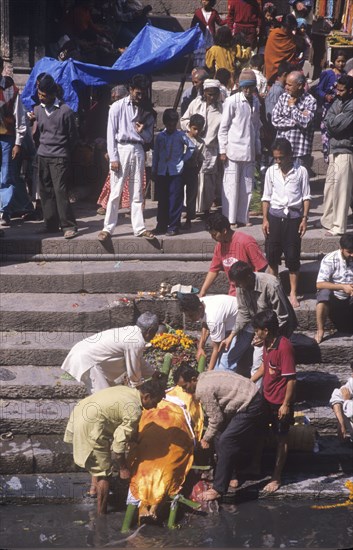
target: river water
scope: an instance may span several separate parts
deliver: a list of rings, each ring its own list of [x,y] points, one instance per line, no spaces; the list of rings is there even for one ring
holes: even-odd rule
[[[191,548],[337,548],[344,549],[353,547],[353,520],[352,507],[323,510],[310,509],[314,501],[277,501],[261,500],[242,503],[238,505],[223,504],[218,508],[213,505],[207,513],[187,513],[182,516],[177,529],[172,530],[159,526],[145,525],[134,535],[132,530],[127,536],[120,533],[124,512],[111,512],[106,516],[97,518],[95,511],[95,502],[90,501],[78,504],[14,505],[1,505],[0,549],[23,548],[101,548],[107,545],[111,547],[158,548],[164,547]],[[320,500],[320,505],[325,504]]]

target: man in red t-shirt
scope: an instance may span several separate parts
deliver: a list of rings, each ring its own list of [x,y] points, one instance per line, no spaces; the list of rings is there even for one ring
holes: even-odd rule
[[[255,315],[252,322],[255,330],[256,338],[264,341],[263,352],[263,362],[261,366],[251,378],[254,383],[263,376],[263,394],[268,412],[268,419],[278,440],[275,466],[271,481],[264,488],[264,492],[273,493],[281,487],[281,475],[287,457],[288,447],[288,435],[290,426],[293,422],[294,411],[293,406],[295,397],[296,375],[294,352],[292,344],[286,337],[278,336],[279,328],[277,314],[272,310],[263,310]]]
[[[241,232],[236,232],[231,229],[229,221],[225,216],[218,212],[212,214],[207,218],[206,225],[206,229],[217,243],[214,250],[214,254],[209,271],[202,286],[199,297],[205,296],[209,288],[217,277],[220,271],[224,271],[227,275],[232,265],[240,260],[245,262],[251,265],[254,271],[265,271],[267,267],[267,261],[256,240],[251,236]],[[234,282],[229,281],[230,286],[228,294],[236,296],[236,288]]]

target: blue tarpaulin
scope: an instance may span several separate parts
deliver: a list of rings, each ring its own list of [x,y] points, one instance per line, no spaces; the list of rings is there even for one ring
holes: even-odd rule
[[[83,86],[98,86],[108,84],[116,84],[125,82],[135,74],[149,74],[161,69],[173,59],[192,52],[200,47],[204,37],[198,26],[183,32],[172,32],[160,29],[151,25],[146,25],[135,38],[119,59],[111,67],[107,67],[84,63],[72,59],[62,62],[46,56],[36,63],[32,70],[21,96],[26,109],[32,110],[34,105],[33,97],[36,91],[36,80],[38,75],[44,72],[52,75],[55,81],[64,89],[64,100],[74,111],[78,110],[79,103],[78,92]]]

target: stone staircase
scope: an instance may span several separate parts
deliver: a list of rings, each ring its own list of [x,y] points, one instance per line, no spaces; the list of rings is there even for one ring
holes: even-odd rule
[[[1,425],[0,458],[0,502],[26,502],[82,500],[87,487],[89,476],[73,464],[71,447],[61,440],[70,412],[77,401],[85,396],[85,387],[66,377],[59,368],[72,346],[83,338],[102,330],[133,323],[141,312],[149,310],[158,314],[160,318],[176,327],[184,327],[184,320],[174,299],[151,296],[149,292],[158,292],[161,282],[189,284],[200,289],[208,268],[214,246],[201,221],[193,223],[192,231],[173,238],[162,237],[152,243],[131,236],[130,218],[121,216],[113,241],[105,247],[97,241],[97,233],[102,227],[102,218],[96,217],[94,205],[76,204],[75,208],[79,224],[79,237],[67,243],[62,237],[40,237],[35,233],[39,222],[14,221],[0,242],[1,269],[0,354],[0,413]],[[332,494],[336,496],[345,479],[352,471],[352,449],[339,443],[335,434],[336,422],[328,401],[333,389],[345,382],[350,373],[349,364],[353,359],[353,338],[335,335],[323,341],[320,347],[312,344],[315,327],[315,283],[320,257],[338,246],[337,239],[324,237],[323,232],[310,225],[302,244],[303,262],[298,290],[303,297],[298,315],[300,337],[303,345],[297,346],[298,372],[297,410],[309,418],[319,435],[319,453],[291,451],[287,465],[287,484],[278,492],[277,496],[327,496],[323,482],[328,475],[342,481]],[[152,0],[152,23],[176,31],[188,28],[194,11],[199,5],[198,0]],[[155,75],[152,90],[152,98],[158,110],[157,129],[162,128],[161,117],[163,110],[172,105],[180,82],[181,74],[168,74]],[[313,194],[311,224],[319,216],[326,166],[322,160],[320,136],[316,131],[314,145],[314,169],[317,175],[311,182]],[[156,203],[147,199],[145,215],[147,229],[155,227]],[[260,218],[254,218],[254,227],[243,229],[264,245]],[[212,293],[227,293],[227,279],[221,273],[212,289]],[[281,275],[284,286],[288,288],[288,274],[284,268]],[[220,13],[226,14],[226,1],[222,0],[217,8]],[[265,456],[264,467],[267,474],[270,467]]]
[[[2,292],[1,304],[0,397],[1,433],[11,432],[12,438],[1,441],[0,467],[2,486],[1,498],[4,502],[21,499],[31,501],[81,499],[88,481],[87,474],[79,472],[73,462],[71,448],[62,441],[63,432],[70,412],[77,401],[85,396],[85,387],[72,380],[67,380],[59,367],[71,347],[79,340],[101,330],[134,322],[141,312],[149,310],[175,326],[185,326],[175,299],[145,295],[139,296],[137,292],[157,291],[162,281],[187,284],[200,287],[207,271],[213,246],[207,234],[201,231],[167,240],[161,238],[156,249],[136,238],[120,236],[113,239],[113,251],[104,250],[97,241],[95,225],[88,216],[81,221],[88,230],[70,244],[60,238],[37,239],[33,232],[38,226],[37,222],[15,225],[1,242],[3,264],[1,270]],[[319,345],[299,346],[297,410],[308,418],[319,434],[319,453],[292,451],[288,460],[287,471],[292,480],[306,472],[306,476],[335,474],[343,477],[351,474],[352,450],[339,443],[335,435],[336,423],[328,401],[333,388],[340,386],[350,375],[349,362],[353,360],[353,337],[334,335]],[[299,331],[305,337],[313,337],[315,328],[315,280],[319,260],[304,262],[300,291],[304,296],[298,311]],[[338,247],[335,239],[323,240],[319,230],[311,230],[304,239],[303,252],[314,254],[323,253]],[[227,283],[225,277],[219,276],[212,292],[227,292]],[[181,261],[176,258],[187,255],[202,255],[200,261]],[[262,243],[258,226],[244,230],[257,236]],[[115,261],[102,261],[106,254],[115,254]],[[43,255],[36,261],[18,261],[22,258],[34,258],[39,254]],[[129,251],[133,256],[133,260],[121,260]],[[147,207],[147,219],[153,212],[151,202]],[[143,254],[152,255],[156,261],[144,260]],[[285,286],[288,280],[285,269],[281,275]],[[91,254],[100,256],[101,260],[90,261]],[[59,261],[68,255],[73,261]],[[162,260],[172,254],[176,259]],[[124,233],[123,223],[119,230]]]

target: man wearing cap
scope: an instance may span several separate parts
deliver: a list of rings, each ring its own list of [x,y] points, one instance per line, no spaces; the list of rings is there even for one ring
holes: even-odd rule
[[[225,100],[223,107],[223,113],[218,135],[220,159],[224,164],[224,173],[222,195],[222,212],[229,220],[232,230],[238,225],[246,225],[248,221],[249,206],[252,194],[255,165],[255,159],[261,155],[260,129],[261,125],[260,118],[260,104],[258,99],[254,94],[256,87],[256,75],[251,69],[245,69],[240,73],[239,84],[239,91]]]
[[[199,189],[196,210],[208,214],[213,202],[218,194],[217,189],[220,185],[220,169],[218,161],[219,148],[218,143],[218,132],[222,116],[222,103],[220,93],[220,82],[215,79],[206,79],[203,84],[203,95],[197,97],[193,100],[180,120],[181,128],[185,131],[189,129],[190,117],[195,114],[199,114],[204,116],[205,122],[201,136],[205,143],[204,158],[199,177]]]

